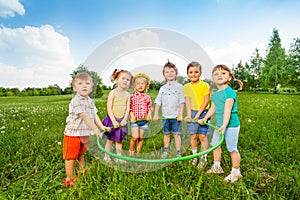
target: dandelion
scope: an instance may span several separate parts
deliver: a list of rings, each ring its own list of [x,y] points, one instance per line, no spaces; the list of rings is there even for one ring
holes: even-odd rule
[[[58,145],[62,145],[61,144],[60,140],[59,142],[57,142]]]
[[[44,131],[47,131],[49,129],[45,128]]]
[[[4,129],[3,131],[2,129],[1,133],[5,133]]]
[[[0,128],[0,130],[6,129],[5,128],[7,127],[3,126]]]
[[[21,127],[20,130],[24,130],[24,127]]]
[[[23,118],[22,122],[24,123],[25,121]]]
[[[248,122],[251,123],[251,119],[248,119]]]

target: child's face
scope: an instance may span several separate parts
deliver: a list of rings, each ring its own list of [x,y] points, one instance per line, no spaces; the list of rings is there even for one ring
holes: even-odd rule
[[[146,90],[147,86],[147,80],[143,77],[139,77],[135,79],[134,84],[136,91],[140,92],[141,93],[142,93]]]
[[[201,74],[201,73],[198,67],[190,67],[188,70],[187,75],[189,79],[191,82],[192,83],[197,83],[199,81]]]
[[[163,74],[164,76],[167,81],[168,82],[173,81],[175,80],[177,75],[175,70],[173,68],[165,67],[164,70],[164,74]]]
[[[74,81],[73,86],[73,90],[79,94],[80,95],[84,97],[87,97],[92,91],[92,83],[91,79],[87,78],[89,79],[78,79],[78,78]]]
[[[131,80],[131,76],[127,73],[121,73],[117,80],[118,87],[120,87],[124,89],[125,89],[129,88]]]
[[[213,81],[216,85],[223,85],[228,83],[231,79],[231,77],[228,71],[220,69],[218,69],[212,73],[212,77]]]

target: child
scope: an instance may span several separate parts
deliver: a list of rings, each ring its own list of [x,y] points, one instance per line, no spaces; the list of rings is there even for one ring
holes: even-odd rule
[[[161,158],[166,158],[169,153],[169,149],[170,135],[172,131],[175,141],[175,145],[177,153],[177,157],[181,157],[181,138],[182,124],[181,124],[185,101],[183,91],[183,87],[181,84],[177,83],[176,78],[178,74],[178,70],[176,66],[172,63],[168,61],[164,66],[163,71],[163,75],[165,78],[167,83],[160,88],[158,95],[155,100],[155,108],[154,119],[155,121],[159,119],[158,111],[161,105],[162,107],[162,116],[165,118],[176,118],[176,120],[170,119],[163,120],[164,134],[164,151]]]
[[[109,132],[105,133],[108,139],[105,149],[111,152],[113,143],[116,142],[116,153],[121,156],[122,148],[122,141],[126,139],[127,131],[127,123],[129,112],[129,98],[130,94],[126,91],[130,86],[132,78],[131,73],[126,70],[119,69],[115,69],[111,77],[111,81],[116,83],[117,87],[110,92],[108,96],[107,105],[107,115],[104,120],[103,124],[109,127],[113,126],[114,128]],[[104,161],[111,161],[111,157],[105,154]],[[116,162],[124,162],[121,160],[117,159]]]
[[[132,137],[130,143],[130,153],[132,157],[135,152],[135,148],[136,148],[136,152],[139,153],[143,145],[144,138],[144,134],[148,129],[148,121],[152,121],[151,113],[152,115],[152,102],[150,96],[145,93],[146,89],[149,87],[150,83],[150,77],[143,73],[139,73],[135,75],[133,80],[133,84],[135,88],[135,92],[130,96],[130,115],[131,125],[130,125],[132,132]]]
[[[204,117],[208,111],[210,98],[210,92],[208,84],[200,80],[201,73],[202,73],[201,69],[201,65],[197,62],[191,62],[187,67],[187,75],[190,81],[191,82],[184,85],[184,94],[186,102],[186,109],[187,115],[186,119],[187,125],[187,131],[191,136],[190,141],[193,155],[197,153],[197,148],[198,138],[200,139],[201,145],[201,151],[204,151],[208,149],[208,143],[207,136],[210,132],[210,127],[196,123],[191,122],[191,120],[195,121]],[[198,167],[203,168],[208,159],[206,154],[201,157]],[[192,162],[193,165],[197,165],[198,158],[194,158]]]
[[[229,81],[233,79],[240,84],[240,89],[242,89],[243,84],[240,80],[236,80],[227,66],[223,65],[218,65],[213,68],[212,73],[212,80],[216,85],[218,89],[212,96],[212,104],[206,116],[202,119],[198,121],[201,124],[206,121],[216,112],[216,123],[219,129],[214,131],[212,142],[213,146],[217,144],[220,139],[220,132],[224,133],[227,148],[230,153],[231,158],[232,162],[232,169],[230,174],[223,180],[234,182],[241,176],[240,169],[240,155],[237,148],[239,132],[240,128],[240,122],[238,116],[237,100],[237,96],[233,89],[229,85]],[[214,164],[211,169],[206,172],[209,173],[224,173],[224,172],[220,165],[221,163],[221,155],[222,151],[221,148],[218,148],[213,151],[214,159]]]
[[[110,128],[104,126],[101,121],[97,114],[97,110],[93,101],[88,95],[92,92],[92,88],[93,84],[92,79],[87,73],[79,73],[73,78],[72,85],[73,89],[75,92],[75,94],[71,101],[69,105],[69,114],[66,120],[66,127],[64,131],[63,154],[65,161],[65,166],[67,178],[63,179],[62,184],[66,186],[75,186],[76,178],[73,173],[74,173],[74,167],[75,161],[78,161],[78,173],[85,173],[84,164],[84,154],[88,146],[89,142],[89,137],[90,133],[94,133],[102,137],[102,135],[97,127],[100,127],[100,129],[110,131]]]

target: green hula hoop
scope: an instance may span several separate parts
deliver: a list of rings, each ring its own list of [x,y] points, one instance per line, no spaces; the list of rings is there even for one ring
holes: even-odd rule
[[[106,150],[100,143],[100,137],[97,138],[97,144],[99,149],[105,153],[115,158],[133,162],[148,163],[160,163],[158,164],[164,163],[177,162],[191,159],[202,156],[202,155],[207,154],[219,147],[223,143],[224,139],[224,135],[221,131],[220,134],[221,138],[219,141],[216,145],[212,147],[205,151],[191,155],[186,156],[177,158],[159,159],[148,159],[136,158],[119,155],[116,154]],[[204,122],[204,124],[209,126],[215,129],[217,129],[218,128],[214,125],[209,123]],[[166,118],[160,118],[163,119],[168,119]]]

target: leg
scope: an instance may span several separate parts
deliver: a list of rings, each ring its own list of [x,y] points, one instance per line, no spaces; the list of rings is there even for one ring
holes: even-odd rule
[[[72,181],[72,180],[74,176],[74,166],[75,160],[66,160],[65,163],[66,176],[67,176],[66,180],[68,181]]]
[[[240,167],[240,160],[241,160],[239,152],[230,152],[230,154],[232,162],[232,167],[236,169],[239,169]]]
[[[170,134],[164,134],[164,147],[167,148],[169,147],[170,138]]]
[[[84,165],[85,161],[84,163],[84,154],[80,155],[79,155],[77,159],[78,163],[78,174],[80,172],[84,173],[85,172]]]
[[[199,134],[192,134],[191,137],[191,141],[190,141],[192,149],[195,148],[197,149],[198,140]]]
[[[139,128],[139,138],[137,142],[137,153],[139,153],[143,145],[144,140],[144,136],[145,130]]]
[[[116,152],[117,154],[121,154],[122,152],[122,142],[116,142]]]
[[[206,135],[202,134],[199,135],[199,136],[201,144],[201,151],[206,151],[208,148],[208,140]]]
[[[174,134],[175,144],[176,150],[179,151],[181,150],[181,135],[177,134]]]
[[[135,127],[131,129],[132,133],[132,137],[130,141],[130,151],[131,153],[135,152],[135,149],[136,145],[139,135],[139,128],[137,127]]]
[[[112,150],[112,148],[113,140],[107,140],[105,147],[106,150],[111,152]],[[106,153],[104,159],[110,160],[109,154],[108,156]]]

